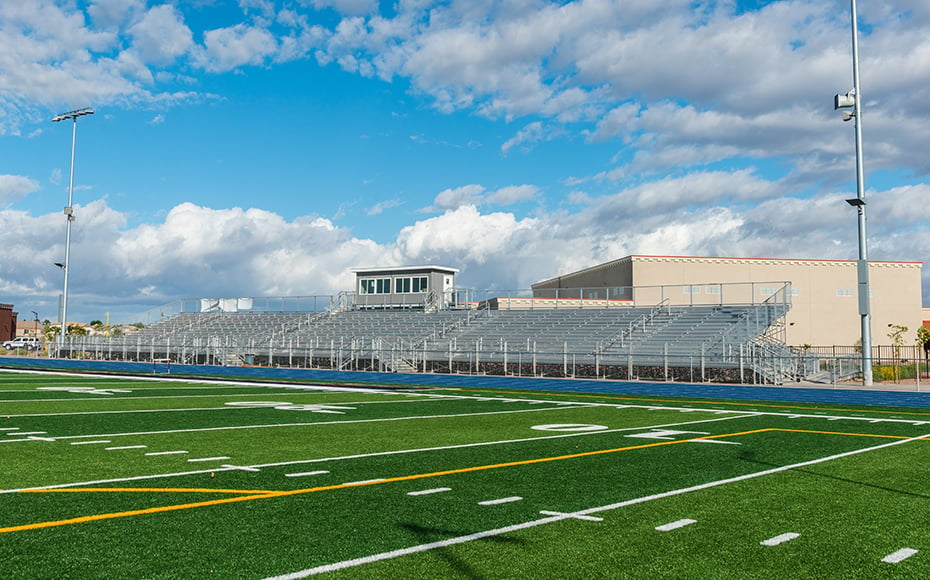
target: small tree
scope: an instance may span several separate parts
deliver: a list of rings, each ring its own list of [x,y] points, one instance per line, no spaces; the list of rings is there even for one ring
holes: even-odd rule
[[[895,324],[888,324],[890,330],[887,335],[892,342],[894,362],[894,379],[896,383],[898,379],[898,365],[900,364],[901,348],[904,344],[904,335],[907,331],[909,327]]]
[[[925,364],[930,363],[930,330],[923,326],[922,326],[917,329],[916,343],[918,347],[922,348],[925,356]]]

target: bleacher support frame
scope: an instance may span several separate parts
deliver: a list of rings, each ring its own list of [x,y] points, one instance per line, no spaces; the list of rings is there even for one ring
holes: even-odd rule
[[[298,312],[269,310],[266,303],[258,312],[179,312],[134,336],[70,338],[65,355],[128,360],[169,358],[177,364],[256,365],[415,373],[457,373],[532,376],[596,377],[604,379],[783,384],[799,378],[798,356],[784,345],[784,318],[791,304],[789,282],[744,284],[749,288],[721,287],[717,303],[712,295],[702,303],[688,286],[676,302],[675,287],[636,289],[623,295],[660,297],[658,302],[647,306],[632,300],[607,300],[608,291],[588,301],[580,291],[565,298],[506,296],[455,302],[456,309],[388,309],[365,311],[346,309],[352,302],[347,297],[319,297],[311,303],[329,305],[324,309]],[[779,288],[762,301],[755,301],[756,287]],[[723,295],[749,296],[751,300],[724,303]],[[474,291],[462,290],[460,296],[477,297]]]

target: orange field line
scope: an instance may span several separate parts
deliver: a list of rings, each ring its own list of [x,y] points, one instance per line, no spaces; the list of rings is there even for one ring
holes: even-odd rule
[[[708,435],[689,439],[665,441],[602,450],[588,451],[563,455],[468,467],[354,483],[347,483],[293,490],[262,492],[237,497],[111,513],[101,514],[0,528],[0,533],[6,533],[38,529],[111,519],[205,507],[258,499],[274,498],[356,487],[406,481],[510,467],[537,464],[555,461],[600,455],[633,450],[680,444],[701,440],[722,438],[776,431],[905,439],[909,437],[899,436],[820,431],[798,430],[775,428],[765,428],[717,435]],[[36,493],[61,491],[60,490],[24,490],[19,493]],[[101,491],[115,488],[100,488]],[[84,491],[95,491],[92,487]],[[182,488],[178,491],[189,491]]]

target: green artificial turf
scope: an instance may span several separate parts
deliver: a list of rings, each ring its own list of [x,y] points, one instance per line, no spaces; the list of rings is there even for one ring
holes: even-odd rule
[[[22,442],[10,431],[0,431],[0,489],[79,485],[86,490],[0,493],[0,559],[6,578],[262,578],[540,521],[549,513],[584,513],[603,520],[567,519],[344,569],[336,577],[640,578],[927,577],[928,570],[926,470],[930,441],[917,441],[613,509],[598,508],[878,446],[930,433],[923,411],[725,402],[453,389],[406,394],[299,390],[264,384],[251,386],[0,373],[0,426],[46,433]],[[108,394],[36,390],[51,385],[130,390]],[[905,546],[920,552],[899,564],[883,564],[880,559]],[[761,546],[759,542],[788,531],[801,536],[776,547]],[[667,533],[655,527],[685,517],[697,522]],[[289,403],[281,408],[231,406],[242,401]],[[344,406],[340,414],[315,412],[304,405]],[[570,431],[574,426],[601,426],[591,431]],[[718,443],[686,441],[704,436]],[[661,439],[633,437],[653,432]]]

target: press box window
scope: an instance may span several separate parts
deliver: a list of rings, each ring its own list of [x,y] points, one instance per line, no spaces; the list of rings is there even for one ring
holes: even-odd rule
[[[395,278],[395,293],[424,293],[428,291],[428,277],[404,277],[404,278]]]
[[[390,279],[363,279],[359,281],[359,294],[386,294],[390,293]]]

